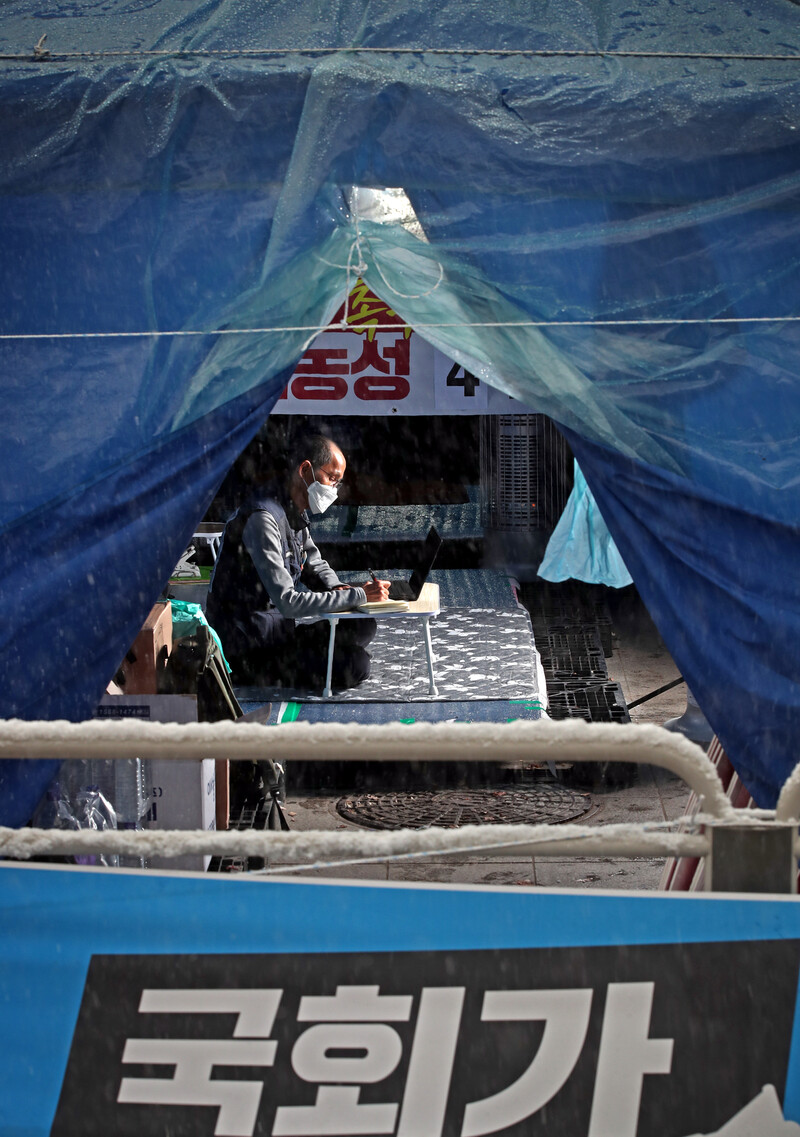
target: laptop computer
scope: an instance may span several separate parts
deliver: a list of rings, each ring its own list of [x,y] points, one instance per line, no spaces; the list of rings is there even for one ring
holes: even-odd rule
[[[417,567],[413,571],[408,581],[392,581],[388,595],[390,600],[402,600],[413,601],[417,600],[430,572],[443,541],[433,525],[429,531],[421,550]]]

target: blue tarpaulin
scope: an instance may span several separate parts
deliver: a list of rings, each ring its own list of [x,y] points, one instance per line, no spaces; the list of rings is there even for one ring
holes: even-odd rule
[[[0,385],[4,418],[0,496],[0,716],[31,719],[88,717],[232,461],[262,422],[315,329],[325,325],[358,275],[424,336],[481,378],[537,407],[564,427],[619,549],[682,672],[758,803],[769,806],[795,761],[800,722],[800,606],[797,601],[800,374],[800,26],[792,0],[766,0],[749,8],[651,0],[646,4],[565,0],[540,6],[448,0],[439,4],[244,0],[77,3],[10,0],[0,14]],[[425,235],[360,216],[354,186],[404,188]],[[3,819],[23,823],[49,774],[20,778],[4,766]]]

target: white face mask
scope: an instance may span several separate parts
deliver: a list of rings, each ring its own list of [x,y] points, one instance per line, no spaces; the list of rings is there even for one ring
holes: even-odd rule
[[[323,484],[318,481],[315,473],[315,479],[307,488],[309,503],[309,507],[312,513],[319,515],[324,513],[336,500],[338,495],[338,487]]]

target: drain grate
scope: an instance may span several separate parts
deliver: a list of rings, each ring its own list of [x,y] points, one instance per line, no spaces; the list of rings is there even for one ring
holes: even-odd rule
[[[337,801],[337,812],[345,819],[360,826],[373,829],[392,829],[456,828],[468,825],[501,824],[556,824],[580,817],[590,810],[589,796],[561,786],[548,783],[534,786],[497,786],[475,790],[427,791],[400,793],[389,792],[346,797]]]

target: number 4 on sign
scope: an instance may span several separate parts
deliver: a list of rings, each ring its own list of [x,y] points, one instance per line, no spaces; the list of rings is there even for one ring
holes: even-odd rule
[[[473,414],[485,411],[487,407],[488,389],[485,383],[461,364],[452,362],[437,352],[435,359],[436,407],[445,413],[450,412]]]
[[[447,376],[446,385],[450,387],[463,387],[465,397],[475,397],[476,388],[480,385],[480,380],[467,370],[461,368],[459,364],[454,363],[451,368]],[[459,379],[459,371],[463,372]]]

